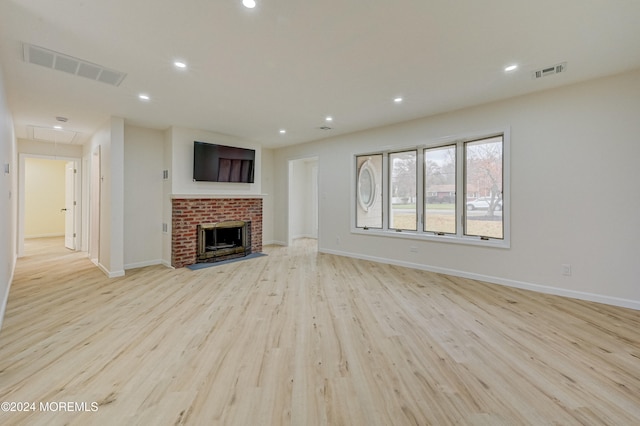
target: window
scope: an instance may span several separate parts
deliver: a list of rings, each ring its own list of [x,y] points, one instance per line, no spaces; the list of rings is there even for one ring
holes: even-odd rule
[[[445,234],[456,234],[456,144],[442,147],[424,149],[425,189],[426,193],[424,211],[424,230],[440,235]]]
[[[507,131],[474,137],[469,137],[395,151],[356,156],[356,203],[354,232],[374,233],[378,235],[395,236],[501,247],[509,247],[508,162],[509,137]]]
[[[393,153],[389,154],[390,172],[390,187],[391,193],[389,199],[390,203],[389,210],[389,218],[390,216],[389,228],[397,230],[417,230],[417,169],[416,165],[417,157],[417,150],[408,151]]]
[[[357,179],[356,202],[356,226],[360,228],[383,228],[382,179],[382,164],[383,156],[380,154],[376,155],[356,156],[356,168],[358,171]]]
[[[503,229],[502,206],[503,170],[503,136],[464,143],[465,163],[465,222],[465,235],[502,239],[504,234]]]

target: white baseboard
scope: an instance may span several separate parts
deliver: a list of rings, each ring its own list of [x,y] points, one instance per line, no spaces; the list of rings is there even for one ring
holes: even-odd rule
[[[146,261],[127,264],[124,265],[124,270],[134,269],[149,266],[159,265],[163,264],[163,260],[161,259],[156,259],[154,260]]]
[[[319,252],[371,261],[385,264],[389,264],[427,271],[487,282],[495,284],[537,292],[599,303],[638,310],[640,310],[640,301],[632,300],[592,293],[563,289],[550,286],[519,281],[484,275],[451,269],[389,259],[363,255],[354,253],[323,249],[319,248]]]
[[[0,301],[0,331],[2,328],[4,318],[10,290],[13,279],[14,278],[15,268],[17,261],[17,256],[14,256],[13,263],[11,267],[11,272],[8,280],[6,289],[5,293]]]
[[[92,259],[90,260],[109,278],[114,278],[121,277],[125,275],[125,273],[124,269],[119,271],[110,271],[105,267],[99,261]]]
[[[263,242],[263,246],[270,245],[287,246],[287,243],[282,241],[274,240],[269,240],[271,241]]]
[[[61,233],[53,233],[49,234],[44,234],[30,235],[23,237],[26,239],[44,238],[59,237],[64,237],[65,235],[64,233],[60,234]]]

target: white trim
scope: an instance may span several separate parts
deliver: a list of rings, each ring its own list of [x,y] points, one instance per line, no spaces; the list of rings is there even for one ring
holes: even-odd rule
[[[479,274],[463,271],[409,262],[364,255],[356,253],[344,252],[335,250],[319,249],[318,252],[329,254],[353,258],[421,270],[448,275],[501,285],[535,292],[599,303],[620,307],[632,309],[640,311],[640,300],[627,299],[586,292],[565,289],[539,284],[507,279]]]
[[[351,230],[351,234],[366,235],[373,235],[381,237],[400,238],[431,241],[443,243],[462,244],[505,249],[509,249],[510,245],[508,241],[500,239],[495,239],[483,240],[478,237],[464,236],[460,237],[453,235],[436,235],[432,233],[411,231],[401,231],[378,229],[374,229],[370,228],[366,230],[362,228],[356,228]]]
[[[154,259],[156,260],[152,260],[127,264],[124,265],[124,270],[134,269],[139,268],[150,266],[161,265],[163,261],[160,259]]]
[[[92,262],[109,278],[114,278],[121,277],[125,275],[125,271],[123,270],[112,272],[110,271],[99,262],[93,259],[92,258]]]
[[[3,324],[4,317],[6,312],[6,307],[8,300],[9,295],[12,282],[14,277],[15,269],[17,261],[17,254],[13,260],[13,264],[11,268],[11,273],[9,277],[5,294],[4,293],[3,298],[0,302],[0,331],[1,331]]]
[[[25,241],[27,239],[46,238],[59,237],[63,237],[66,235],[63,233],[52,233],[51,234],[47,234],[27,235],[29,236],[25,235],[24,237]]]

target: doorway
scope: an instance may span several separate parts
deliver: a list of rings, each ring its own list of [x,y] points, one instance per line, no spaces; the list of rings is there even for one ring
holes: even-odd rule
[[[23,256],[25,239],[38,238],[61,237],[60,240],[68,250],[81,250],[80,230],[81,226],[80,201],[80,159],[20,154],[19,193],[19,201],[18,256]]]
[[[289,161],[289,176],[288,239],[288,245],[292,245],[293,241],[300,238],[307,238],[318,239],[319,232],[318,177],[318,157],[310,157]]]

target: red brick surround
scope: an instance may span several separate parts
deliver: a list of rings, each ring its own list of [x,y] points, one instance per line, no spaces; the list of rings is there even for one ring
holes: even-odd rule
[[[196,263],[197,249],[197,224],[212,223],[226,221],[251,221],[251,253],[262,252],[262,198],[193,198],[181,199],[177,198],[172,200],[172,266],[178,268]]]

